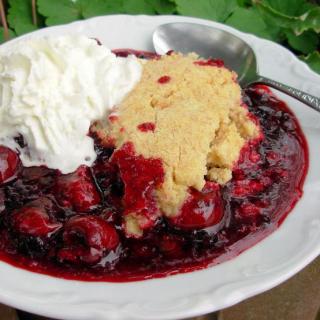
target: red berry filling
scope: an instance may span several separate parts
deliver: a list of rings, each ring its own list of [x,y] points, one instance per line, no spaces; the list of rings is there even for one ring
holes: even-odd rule
[[[200,66],[209,66],[220,67],[224,67],[224,61],[220,59],[210,59],[206,60],[200,60],[193,63]]]
[[[95,185],[89,169],[85,166],[81,166],[73,173],[65,175],[57,176],[55,184],[53,188],[54,190],[55,196],[60,205],[74,210],[78,212],[86,212],[91,210],[100,203],[100,196],[98,191]]]
[[[201,192],[195,190],[191,190],[190,196],[183,205],[178,216],[172,219],[171,222],[173,225],[182,229],[189,230],[202,229],[216,225],[222,220],[224,214],[223,211],[223,204],[219,185],[211,182],[207,182],[205,186]]]
[[[162,161],[159,159],[146,159],[135,154],[134,146],[130,143],[126,143],[112,155],[112,161],[119,169],[120,176],[124,184],[124,193],[122,201],[125,208],[123,215],[132,215],[137,218],[141,229],[149,229],[153,226],[159,214],[159,212],[154,195],[155,188],[161,185],[164,179],[164,171],[162,165]]]
[[[115,49],[111,51],[119,57],[127,57],[130,55],[134,55],[139,58],[142,59],[158,59],[161,57],[157,54],[152,52],[146,51],[137,50],[131,49]]]
[[[52,205],[48,199],[44,198],[40,198],[30,203],[24,207],[13,212],[11,216],[12,223],[12,227],[19,233],[23,235],[27,235],[35,237],[45,237],[50,236],[54,232],[58,230],[62,227],[62,223],[57,222],[52,220],[49,215],[47,211],[51,212]]]
[[[110,114],[108,117],[109,121],[113,123],[117,121],[119,117],[117,116],[119,115],[114,114]]]
[[[63,262],[77,263],[82,262],[90,264],[95,264],[100,261],[104,253],[115,249],[119,243],[119,237],[114,227],[102,218],[95,216],[75,216],[68,220],[64,227],[63,238],[63,248],[58,251],[58,259]]]
[[[69,279],[115,281],[129,281],[190,271],[226,261],[252,245],[252,238],[257,242],[277,228],[302,195],[302,188],[308,164],[307,145],[297,120],[284,103],[275,98],[265,87],[258,86],[244,91],[244,102],[252,114],[252,118],[259,122],[263,133],[261,139],[247,145],[242,151],[241,157],[234,169],[232,181],[222,187],[208,181],[202,191],[190,190],[189,198],[183,205],[179,216],[169,219],[161,216],[155,200],[156,189],[164,181],[164,172],[161,159],[146,159],[136,154],[132,144],[126,143],[117,151],[94,136],[97,159],[92,168],[82,166],[74,173],[63,175],[58,171],[42,167],[27,168],[22,166],[16,153],[8,148],[0,146],[0,259],[25,269]],[[144,231],[143,238],[128,238],[123,227],[124,218],[130,215],[136,217]],[[200,64],[222,66],[220,62],[209,60]],[[122,56],[136,52],[123,50],[117,53]],[[155,57],[151,54],[140,53],[140,57]]]
[[[167,75],[163,76],[158,79],[158,83],[163,84],[168,83],[171,79],[171,77],[169,76],[165,76]]]
[[[18,156],[15,152],[8,148],[3,146],[0,146],[0,185],[6,182],[15,177],[20,163]]]
[[[151,122],[146,122],[141,124],[137,126],[138,130],[142,131],[143,132],[147,132],[149,131],[154,132],[156,127],[155,123]]]

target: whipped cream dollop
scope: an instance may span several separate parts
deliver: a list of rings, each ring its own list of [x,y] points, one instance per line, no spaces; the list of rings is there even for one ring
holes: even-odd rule
[[[20,157],[24,166],[32,166],[45,165],[50,168],[58,169],[63,173],[68,173],[73,171],[83,164],[90,166],[96,158],[93,139],[88,136],[89,128],[93,121],[103,119],[134,87],[140,79],[142,71],[141,63],[133,55],[126,58],[116,57],[107,47],[97,44],[96,40],[80,35],[66,35],[53,37],[31,38],[7,44],[0,47],[0,144],[5,145],[20,152]],[[15,138],[21,135],[24,137],[25,146],[21,146],[17,143]]]

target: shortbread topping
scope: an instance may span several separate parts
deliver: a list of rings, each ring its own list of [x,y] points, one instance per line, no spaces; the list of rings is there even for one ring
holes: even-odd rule
[[[235,80],[237,75],[220,65],[199,60],[196,55],[183,56],[178,54],[164,56],[159,59],[147,61],[143,66],[143,73],[139,83],[117,108],[117,117],[112,119],[109,123],[108,135],[119,149],[125,142],[131,142],[138,154],[146,158],[162,159],[165,174],[164,183],[157,189],[156,196],[160,209],[166,216],[171,217],[179,215],[179,209],[188,196],[188,189],[193,188],[200,191],[204,187],[205,177],[222,185],[230,180],[233,166],[239,158],[240,151],[247,141],[259,135],[259,130],[255,123],[248,117],[248,112],[241,102],[241,89]]]

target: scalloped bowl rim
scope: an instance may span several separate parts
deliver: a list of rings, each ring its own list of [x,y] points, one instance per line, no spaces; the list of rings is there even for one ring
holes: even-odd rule
[[[237,257],[216,266],[190,273],[174,275],[164,278],[125,283],[87,282],[60,279],[23,270],[0,261],[0,301],[11,306],[48,317],[79,320],[83,319],[174,319],[194,316],[225,308],[280,284],[299,271],[320,254],[320,216],[316,212],[316,208],[320,203],[316,198],[320,191],[320,171],[317,167],[317,151],[320,147],[317,137],[320,132],[320,118],[314,111],[286,96],[277,94],[283,100],[294,110],[304,129],[309,146],[310,156],[310,166],[304,188],[305,194],[279,229],[260,242]],[[261,73],[310,92],[315,95],[319,94],[320,77],[288,50],[274,42],[241,32],[223,24],[196,18],[177,16],[146,16],[112,15],[93,18],[65,25],[46,28],[23,36],[18,39],[36,35],[68,33],[84,33],[90,36],[97,37],[112,48],[119,47],[131,47],[136,49],[151,50],[151,33],[157,25],[170,22],[193,22],[221,28],[240,36],[252,46],[256,53]],[[111,29],[114,34],[106,34],[105,30],[116,25],[117,29]]]

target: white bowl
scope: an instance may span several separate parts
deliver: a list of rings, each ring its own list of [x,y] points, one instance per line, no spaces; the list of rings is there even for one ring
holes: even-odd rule
[[[320,155],[320,115],[304,105],[286,96],[279,94],[278,96],[287,102],[299,119],[310,147],[310,166],[304,188],[304,195],[279,229],[255,246],[229,261],[204,270],[157,279],[127,283],[85,282],[59,279],[22,270],[0,261],[0,302],[31,312],[55,318],[81,320],[98,319],[177,319],[206,313],[227,307],[249,297],[271,288],[286,280],[313,260],[320,252],[320,170],[318,163]],[[32,33],[32,35],[71,33],[82,33],[99,39],[110,48],[132,48],[152,51],[151,35],[156,26],[164,23],[182,21],[200,23],[225,29],[245,39],[255,50],[261,74],[316,95],[320,95],[320,76],[313,72],[286,49],[272,42],[239,32],[229,27],[205,20],[176,16],[136,16],[116,15],[95,18],[66,25],[48,28]]]

